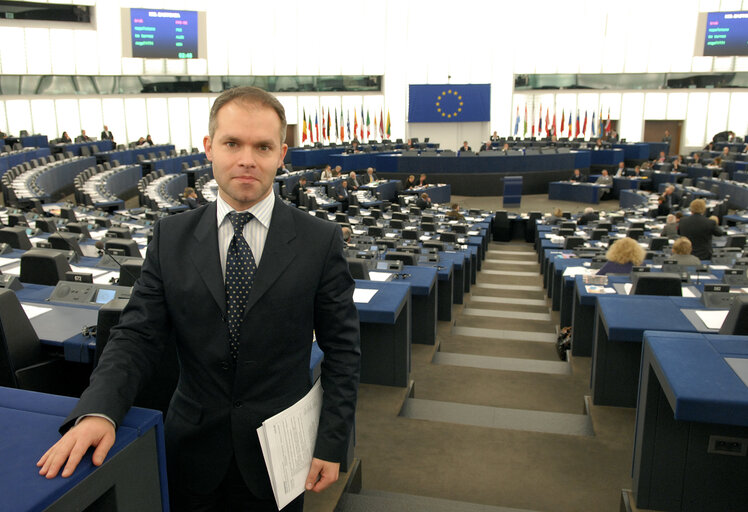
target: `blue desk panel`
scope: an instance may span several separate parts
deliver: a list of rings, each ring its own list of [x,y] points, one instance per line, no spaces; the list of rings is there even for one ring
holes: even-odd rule
[[[90,452],[83,458],[74,474],[68,478],[59,477],[49,480],[38,475],[37,461],[46,450],[59,439],[58,429],[76,403],[77,399],[0,387],[0,429],[3,433],[0,443],[0,492],[4,510],[16,510],[20,511],[43,510],[80,485],[86,485],[86,480],[94,473],[106,474],[110,467],[117,464],[115,456],[123,452],[130,445],[150,432],[155,430],[157,467],[163,510],[169,510],[162,418],[161,412],[146,409],[134,408],[130,410],[117,430],[116,440],[103,465],[97,468],[92,464]]]
[[[594,204],[598,204],[600,199],[600,189],[606,187],[600,187],[590,183],[579,183],[558,181],[549,183],[548,195],[550,200],[560,200],[581,202]]]

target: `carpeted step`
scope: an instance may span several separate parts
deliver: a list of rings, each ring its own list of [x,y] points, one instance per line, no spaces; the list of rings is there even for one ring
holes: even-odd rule
[[[525,509],[508,508],[450,500],[428,497],[363,489],[359,494],[350,493],[345,495],[336,509],[336,512],[531,512]]]
[[[445,353],[468,354],[495,357],[522,358],[549,361],[559,361],[554,344],[542,342],[533,342],[526,340],[511,340],[492,338],[486,338],[470,336],[462,336],[453,334],[448,336],[439,336],[440,342],[439,351]]]
[[[549,312],[549,306],[545,299],[535,299],[519,297],[498,297],[472,294],[467,301],[467,306],[479,309],[511,311],[519,311],[540,313]]]
[[[550,318],[543,320],[528,317],[536,313],[530,313],[522,314],[510,311],[502,313],[502,315],[484,316],[460,314],[456,319],[454,325],[458,327],[474,327],[478,328],[539,333],[548,333],[555,337],[556,331],[556,324],[553,323]],[[491,337],[502,337],[499,335],[492,335]]]

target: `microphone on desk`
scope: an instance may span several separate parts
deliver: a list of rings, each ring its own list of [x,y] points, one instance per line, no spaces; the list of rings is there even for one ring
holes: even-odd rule
[[[98,249],[100,253],[109,256],[112,261],[116,264],[121,274],[123,271],[131,278],[133,283],[137,280],[137,276],[134,276],[130,270],[122,266],[122,265],[106,247],[104,242],[100,240],[97,240],[94,245]]]

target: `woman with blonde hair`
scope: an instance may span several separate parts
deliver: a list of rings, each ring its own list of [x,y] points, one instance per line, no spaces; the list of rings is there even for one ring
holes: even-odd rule
[[[603,267],[598,270],[597,275],[614,274],[629,274],[635,265],[641,265],[644,260],[646,253],[644,249],[633,239],[629,237],[624,237],[613,243],[606,253],[606,259],[608,260]]]

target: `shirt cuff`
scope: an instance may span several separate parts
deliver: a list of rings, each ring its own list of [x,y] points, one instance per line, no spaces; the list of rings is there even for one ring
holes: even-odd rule
[[[112,424],[116,431],[117,426],[115,422],[111,418],[106,415],[97,413],[93,413],[89,414],[83,415],[77,418],[73,426],[77,426],[84,418],[89,417],[98,417],[103,418],[107,420]]]

